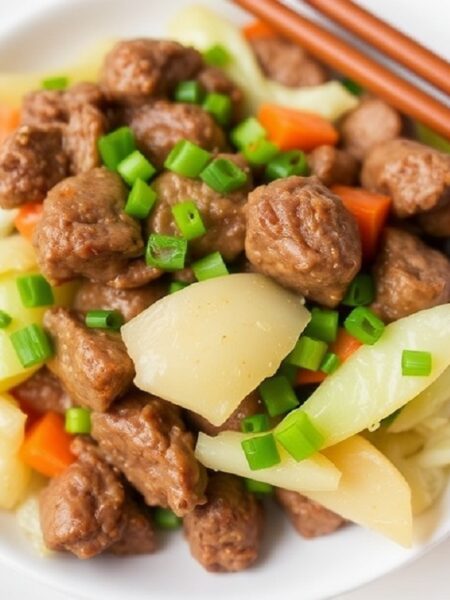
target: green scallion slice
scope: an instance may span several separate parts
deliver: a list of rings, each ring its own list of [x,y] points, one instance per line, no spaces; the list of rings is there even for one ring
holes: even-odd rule
[[[268,431],[270,427],[268,416],[264,413],[259,413],[242,419],[240,423],[242,432],[247,433],[258,433]]]
[[[311,312],[311,319],[306,328],[304,334],[310,337],[329,343],[334,342],[337,336],[339,321],[339,314],[337,311],[325,309],[313,308]]]
[[[185,177],[194,178],[198,177],[212,159],[212,154],[188,140],[180,140],[173,148],[169,154],[164,164],[165,168],[169,170]]]
[[[117,310],[89,310],[85,316],[85,323],[88,328],[95,328],[118,331],[124,322],[123,316]]]
[[[244,185],[247,181],[247,174],[233,162],[227,159],[221,158],[216,158],[201,172],[200,177],[207,185],[220,194],[225,194],[233,192]]]
[[[219,252],[215,252],[206,256],[192,264],[192,268],[195,276],[198,281],[202,281],[213,278],[228,275],[229,272],[223,259]]]
[[[322,362],[320,366],[320,370],[325,373],[329,375],[331,374],[340,366],[341,362],[338,356],[335,353],[329,352],[326,353]]]
[[[138,178],[134,183],[128,197],[124,210],[128,215],[138,219],[144,219],[148,216],[156,201],[156,192],[146,183],[142,179]]]
[[[303,368],[314,371],[318,370],[327,351],[327,344],[320,340],[316,340],[305,335],[302,335],[291,352],[286,359],[287,363]]]
[[[158,507],[153,510],[153,519],[156,526],[161,529],[170,530],[178,529],[182,523],[182,519],[176,515],[174,512],[166,508]]]
[[[346,292],[344,299],[342,300],[342,304],[353,307],[368,305],[372,303],[375,297],[375,285],[372,275],[359,273],[351,283]]]
[[[205,91],[201,86],[198,81],[193,80],[191,81],[182,81],[177,85],[174,93],[174,97],[175,101],[185,103],[197,104],[201,104],[205,97]]]
[[[265,129],[255,117],[250,117],[237,125],[231,132],[230,136],[233,143],[238,149],[242,150],[246,147],[262,139],[267,137],[267,133]]]
[[[36,324],[32,324],[11,334],[10,338],[20,362],[24,368],[27,368],[36,365],[45,361],[51,357],[53,353],[52,345],[50,339],[42,327]]]
[[[209,113],[221,126],[227,126],[230,122],[232,111],[232,103],[230,97],[224,94],[217,93],[213,92],[208,94],[202,104],[203,109]]]
[[[280,462],[280,458],[273,434],[266,434],[266,435],[250,438],[242,441],[241,445],[247,460],[249,466],[251,470],[257,470],[272,467]]]
[[[67,410],[65,414],[65,428],[68,433],[75,434],[89,434],[91,431],[91,412],[89,409],[81,407],[72,407]]]
[[[307,175],[309,171],[307,159],[305,153],[299,150],[291,150],[293,151],[283,152],[274,157],[267,165],[265,171],[266,179],[269,181],[275,180],[281,178],[285,178],[296,175],[297,176],[303,176]]]
[[[8,327],[11,323],[12,322],[12,318],[9,314],[2,310],[0,310],[0,329],[4,329]]]
[[[50,77],[42,80],[41,85],[43,89],[48,90],[65,90],[68,86],[69,82],[69,78],[66,76],[56,76]]]
[[[187,251],[187,240],[179,237],[157,234],[151,234],[148,240],[146,251],[146,264],[167,271],[174,271],[184,269]]]
[[[431,353],[427,351],[409,350],[403,350],[401,360],[402,376],[427,376],[431,374],[432,368],[432,357]]]
[[[210,66],[220,67],[224,67],[228,65],[231,61],[231,56],[227,49],[223,45],[215,44],[203,52],[203,57],[206,63]]]
[[[131,188],[138,178],[146,182],[156,173],[156,169],[144,155],[140,151],[135,150],[119,163],[117,170],[122,177]]]
[[[277,375],[263,381],[259,387],[259,391],[267,411],[271,417],[279,416],[288,412],[297,407],[299,403],[294,391],[287,378],[282,375]]]
[[[300,410],[298,410],[287,416],[275,429],[274,434],[275,438],[295,460],[299,461],[307,458],[317,452],[322,446],[324,439],[322,435],[316,428],[306,413]]]
[[[254,480],[255,479],[246,478],[245,483],[247,491],[256,494],[262,494],[267,495],[272,494],[274,489],[272,485],[267,483]]]
[[[133,131],[128,127],[122,127],[106,135],[99,138],[98,143],[98,149],[104,165],[110,170],[115,171],[120,163],[136,149],[135,137]]]
[[[373,312],[373,311],[366,307],[359,306],[351,312],[344,322],[344,328],[352,335],[364,344],[372,345],[380,338],[384,331],[385,325]]]
[[[44,277],[39,274],[32,274],[34,275],[29,275],[17,277],[16,282],[17,288],[23,305],[27,308],[31,308],[43,306],[49,306],[54,304],[54,295],[51,287]]]
[[[204,224],[200,213],[194,201],[186,201],[174,205],[171,209],[175,222],[183,237],[189,241],[200,237],[206,233],[206,228]]]

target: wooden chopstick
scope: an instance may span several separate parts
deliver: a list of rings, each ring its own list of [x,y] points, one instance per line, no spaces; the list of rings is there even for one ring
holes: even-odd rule
[[[300,45],[320,60],[347,76],[352,78],[372,92],[385,100],[402,112],[421,122],[445,137],[450,139],[450,109],[435,99],[347,44],[343,40],[275,0],[234,0],[234,2],[270,25],[276,30]]]
[[[382,20],[350,0],[303,0],[303,1],[346,29],[407,68],[446,93],[450,95],[450,63]]]

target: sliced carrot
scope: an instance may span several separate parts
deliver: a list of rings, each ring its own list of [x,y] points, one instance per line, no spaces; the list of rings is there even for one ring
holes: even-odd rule
[[[332,191],[340,197],[348,211],[356,218],[360,232],[364,260],[370,261],[374,256],[377,248],[381,233],[387,219],[391,205],[391,199],[387,196],[367,191],[362,188],[358,188],[338,185],[331,186]]]
[[[320,371],[313,371],[305,369],[300,369],[297,374],[296,381],[296,385],[304,385],[320,383],[325,379],[327,375]]]
[[[66,432],[64,426],[64,421],[61,415],[53,412],[48,412],[33,425],[25,436],[25,440],[20,452],[20,456],[25,463],[41,474],[48,477],[53,477],[60,474],[76,459],[70,450],[70,445],[73,437]]]
[[[267,37],[272,37],[276,35],[274,31],[268,24],[263,21],[256,20],[249,23],[242,28],[242,32],[245,38],[250,41],[254,39],[262,38]]]
[[[18,127],[20,120],[20,112],[18,108],[9,106],[4,104],[0,104],[0,143],[13,131]]]
[[[261,105],[259,110],[258,119],[261,123],[268,133],[269,139],[279,147],[283,151],[287,150],[298,149],[308,151],[325,144],[330,145],[336,145],[338,138],[338,133],[334,126],[328,121],[319,115],[277,105],[265,103]]]
[[[20,208],[17,216],[14,221],[14,225],[21,235],[31,241],[36,226],[42,217],[43,211],[43,207],[42,203],[30,203],[24,205]]]

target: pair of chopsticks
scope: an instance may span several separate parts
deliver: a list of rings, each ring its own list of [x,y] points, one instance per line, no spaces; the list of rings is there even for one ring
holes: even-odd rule
[[[399,110],[429,127],[450,140],[450,108],[367,56],[357,50],[332,33],[287,7],[277,0],[234,0],[235,3],[246,9],[279,32],[305,48],[310,54],[354,80]],[[349,0],[303,0],[308,4],[330,18],[335,22],[408,68],[414,73],[441,90],[450,95],[450,64],[408,37]]]

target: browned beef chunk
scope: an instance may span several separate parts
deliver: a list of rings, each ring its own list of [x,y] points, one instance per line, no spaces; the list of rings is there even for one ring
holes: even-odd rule
[[[98,84],[90,82],[80,82],[70,87],[64,94],[64,99],[68,112],[70,113],[72,109],[80,108],[82,106],[89,105],[103,110],[106,106],[106,101],[105,96],[101,88]]]
[[[11,393],[20,402],[34,411],[42,413],[50,411],[64,414],[67,409],[72,405],[71,399],[64,389],[60,381],[47,367],[43,367],[28,379],[14,388]]]
[[[156,551],[156,535],[148,509],[129,497],[127,497],[124,508],[125,526],[120,540],[114,543],[109,549],[113,554],[121,556],[143,554],[148,554]]]
[[[59,476],[54,478],[42,492],[40,498],[40,519],[45,543],[50,549],[59,551],[66,550],[71,552],[81,559],[90,558],[104,551],[121,538],[126,522],[124,514],[125,493],[119,478],[115,471],[101,458],[92,444],[76,439],[71,446],[78,459]]]
[[[399,136],[402,129],[402,123],[400,115],[395,109],[382,100],[377,98],[369,97],[362,100],[360,104],[343,118],[340,127],[341,138],[344,149],[354,156],[357,160],[363,160],[369,151],[379,143],[391,140]]]
[[[108,281],[123,271],[131,258],[143,253],[143,242],[139,223],[123,212],[127,196],[127,190],[120,177],[116,173],[100,168],[66,179],[52,189],[45,200],[42,218],[35,231],[34,240],[39,266],[48,280],[57,285],[81,275],[97,281]]]
[[[124,270],[119,273],[112,279],[106,282],[107,285],[118,290],[131,290],[142,287],[154,281],[163,275],[163,271],[155,267],[146,265],[145,260],[139,258],[129,262],[126,266]]]
[[[135,39],[127,41],[118,42],[106,56],[101,75],[101,82],[107,94],[111,99],[129,103],[140,103],[151,97],[158,97],[170,95],[178,82],[195,78],[203,64],[201,55],[195,49],[185,47],[175,41],[144,39]]]
[[[116,310],[120,312],[126,321],[129,321],[159,299],[165,294],[166,290],[165,286],[157,283],[143,287],[130,290],[123,290],[85,280],[77,291],[74,301],[74,308],[79,311],[84,312],[91,310],[101,309],[106,310]]]
[[[374,270],[376,289],[376,297],[372,308],[386,322],[393,321],[421,310],[445,303],[450,301],[450,262],[445,255],[427,246],[417,237],[405,231],[393,228],[386,228]]]
[[[153,186],[157,194],[157,202],[150,215],[148,222],[148,231],[172,235],[179,235],[179,231],[173,219],[171,208],[174,204],[190,199],[195,202],[202,216],[206,229],[206,234],[190,243],[190,249],[195,257],[202,256],[214,251],[219,251],[226,260],[233,260],[244,250],[245,224],[245,207],[248,193],[251,188],[251,179],[250,170],[246,162],[240,155],[223,154],[218,156],[230,159],[247,172],[249,182],[241,188],[225,196],[218,193],[201,181],[183,177],[171,172],[167,172],[159,176],[155,181]]]
[[[368,154],[364,162],[361,176],[363,185],[369,190],[390,195],[393,201],[393,211],[400,219],[441,207],[450,202],[450,155],[442,153],[434,149],[414,141],[403,139],[395,139],[378,145]]]
[[[67,110],[64,92],[57,90],[38,90],[30,92],[24,96],[21,109],[21,123],[25,125],[40,127],[62,127],[67,121]]]
[[[172,275],[173,279],[176,281],[189,284],[195,282],[196,278],[192,268],[190,267],[184,267],[186,268],[173,272]]]
[[[184,530],[192,554],[197,561],[204,566],[206,570],[214,572],[230,572],[243,570],[251,566],[258,559],[259,549],[263,526],[263,514],[262,507],[254,495],[246,491],[242,480],[233,475],[222,473],[215,473],[210,476],[207,491],[207,504],[197,507],[184,518]]]
[[[244,398],[237,408],[221,426],[213,426],[208,420],[194,412],[188,410],[188,418],[190,422],[197,429],[211,436],[217,435],[222,431],[241,431],[241,420],[254,414],[264,412],[259,394],[255,391]]]
[[[44,199],[48,191],[68,174],[68,161],[62,147],[61,132],[57,129],[42,129],[32,126],[21,126],[16,131],[6,138],[0,148],[0,207],[5,209],[17,207],[25,203],[40,201]]]
[[[156,167],[162,168],[165,160],[170,151],[180,139],[186,139],[208,150],[214,151],[223,149],[225,145],[225,138],[223,132],[210,115],[199,106],[190,104],[174,103],[164,100],[158,100],[133,109],[128,112],[128,123],[135,133],[138,147]]]
[[[436,237],[450,237],[450,201],[447,204],[440,208],[418,215],[418,223],[422,230],[427,234]]]
[[[242,91],[221,69],[214,67],[207,67],[201,71],[197,78],[198,81],[205,90],[210,93],[217,93],[226,95],[230,97],[232,104],[232,119],[234,122],[238,121],[242,118],[244,101],[244,95]]]
[[[296,530],[305,538],[312,538],[332,533],[344,524],[345,520],[340,516],[336,514],[317,503],[296,492],[280,488],[276,488],[276,498],[286,513]]]
[[[101,162],[97,144],[98,139],[106,132],[106,119],[102,112],[97,108],[89,104],[85,104],[71,110],[68,123],[64,132],[64,148],[69,158],[71,173],[77,174],[86,172],[99,166]]]
[[[328,187],[337,184],[350,185],[354,183],[357,179],[359,167],[358,161],[349,153],[344,150],[337,149],[333,146],[323,145],[314,149],[308,156],[308,163],[311,170],[311,174],[317,176],[322,183]]]
[[[206,481],[205,472],[194,456],[194,442],[192,434],[187,431],[176,407],[158,398],[134,390],[121,401],[117,403],[106,413],[92,413],[92,435],[98,442],[101,450],[108,461],[123,472],[128,481],[142,494],[147,504],[153,506],[170,507],[178,516],[183,516],[205,501],[204,492]]]
[[[319,85],[325,82],[328,78],[326,69],[299,46],[291,41],[278,36],[269,36],[254,39],[250,42],[254,52],[263,71],[269,78],[289,87],[302,87]]]
[[[44,318],[44,325],[51,335],[54,343],[55,354],[48,364],[50,370],[59,377],[74,403],[99,411],[105,411],[114,400],[124,394],[131,385],[134,375],[134,366],[119,335],[101,330],[87,328],[75,312],[62,308],[54,308],[47,311]]]
[[[247,229],[245,247],[247,257],[257,270],[286,286],[325,306],[334,307],[340,302],[349,283],[359,270],[361,262],[361,246],[359,233],[355,220],[347,211],[338,197],[332,193],[315,178],[288,177],[257,188],[249,196],[247,210]]]

